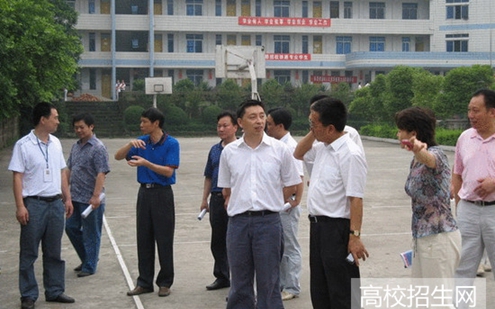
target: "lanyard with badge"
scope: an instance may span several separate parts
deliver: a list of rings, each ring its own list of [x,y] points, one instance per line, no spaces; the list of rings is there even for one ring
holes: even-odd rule
[[[47,144],[42,143],[45,145],[46,154],[42,149],[40,140],[37,137],[38,146],[45,160],[46,164],[45,169],[43,174],[44,182],[52,182],[53,178],[52,174],[49,167],[49,163],[48,144]]]

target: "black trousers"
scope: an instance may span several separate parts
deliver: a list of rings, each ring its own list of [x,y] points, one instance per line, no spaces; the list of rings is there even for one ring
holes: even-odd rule
[[[157,286],[162,287],[169,287],[173,284],[174,276],[173,251],[173,244],[175,225],[175,216],[174,197],[173,192],[170,186],[165,187],[151,188],[148,189],[140,187],[138,194],[137,207],[137,240],[138,262],[139,276],[137,281],[137,285],[148,289],[153,289],[153,284],[155,260],[155,242],[158,252],[160,270],[156,279]]]
[[[359,268],[355,265],[347,262],[346,258],[348,254],[348,244],[350,233],[350,221],[347,219],[326,217],[327,221],[310,222],[310,287],[312,304],[314,309],[347,309],[351,308],[351,296],[359,305],[360,297],[359,283],[356,288],[351,290],[351,278],[360,278]],[[360,308],[359,306],[353,308]]]
[[[212,231],[211,236],[211,244],[210,246],[212,254],[214,258],[214,265],[213,274],[218,280],[225,281],[230,281],[230,276],[226,245],[226,236],[229,218],[224,207],[224,198],[220,195],[212,193],[210,198],[209,211],[209,218]]]

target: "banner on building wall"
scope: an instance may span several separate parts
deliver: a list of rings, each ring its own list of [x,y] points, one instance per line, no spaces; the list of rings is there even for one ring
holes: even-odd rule
[[[350,83],[356,83],[357,81],[357,76],[329,76],[327,75],[323,76],[319,76],[311,75],[310,80],[314,83],[343,83],[341,82]]]
[[[255,26],[273,26],[292,27],[296,26],[305,27],[331,27],[331,19],[319,18],[295,18],[273,17],[259,17],[243,16],[239,16],[238,19],[238,25]]]
[[[289,54],[269,53],[265,53],[265,60],[286,61],[310,61],[311,59],[311,54],[295,54],[293,53]]]

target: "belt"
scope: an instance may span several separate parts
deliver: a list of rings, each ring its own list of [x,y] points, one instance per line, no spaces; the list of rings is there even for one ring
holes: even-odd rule
[[[329,222],[341,219],[343,218],[333,218],[325,216],[316,216],[308,215],[308,217],[309,221],[313,223],[322,222]]]
[[[163,185],[155,183],[141,183],[141,187],[147,189],[162,188],[166,188],[171,186],[169,185]]]
[[[62,195],[57,195],[48,197],[40,196],[27,196],[26,198],[36,199],[39,200],[43,201],[48,202],[48,203],[53,202],[62,198]]]
[[[222,192],[211,192],[211,194],[212,196],[223,197],[223,196]]]
[[[484,201],[480,200],[476,201],[464,200],[467,202],[474,204],[478,206],[490,206],[495,205],[495,201]]]
[[[264,210],[262,211],[248,211],[235,215],[238,216],[249,216],[247,217],[256,216],[263,216],[271,214],[277,214],[279,213],[268,210]]]

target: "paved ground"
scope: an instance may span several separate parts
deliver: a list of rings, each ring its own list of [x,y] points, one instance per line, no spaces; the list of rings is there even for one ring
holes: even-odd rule
[[[178,138],[181,145],[181,165],[177,176],[178,182],[174,187],[176,202],[175,265],[176,278],[170,297],[160,298],[155,293],[134,297],[126,297],[127,290],[134,285],[137,274],[137,265],[135,223],[135,204],[137,189],[135,170],[124,163],[115,161],[112,156],[118,148],[125,143],[127,139],[103,139],[110,153],[112,173],[108,174],[106,220],[102,241],[99,268],[94,276],[79,279],[72,270],[80,263],[66,236],[63,239],[63,256],[66,261],[66,293],[76,299],[76,303],[69,305],[46,303],[42,295],[36,304],[36,308],[66,308],[74,309],[87,308],[169,308],[192,309],[224,308],[227,290],[206,291],[205,286],[213,281],[212,270],[212,258],[209,248],[210,229],[207,216],[201,222],[196,219],[200,205],[203,179],[202,174],[208,150],[217,138]],[[364,144],[369,167],[362,238],[371,256],[361,267],[362,277],[377,278],[408,278],[411,272],[404,268],[398,253],[409,249],[411,241],[410,230],[410,202],[403,189],[411,155],[394,144],[365,139]],[[19,226],[15,218],[15,209],[12,191],[12,174],[6,170],[12,150],[0,150],[0,268],[0,308],[20,308],[17,273],[18,275]],[[308,239],[309,223],[305,218],[307,214],[304,202],[299,237],[303,250],[302,292],[300,297],[284,303],[286,309],[311,308],[309,293]],[[488,308],[495,308],[495,286],[490,273],[487,277]],[[38,283],[41,283],[41,257],[36,264]],[[74,140],[62,140],[65,152],[69,151]],[[453,152],[448,152],[449,160],[453,160]]]

